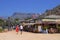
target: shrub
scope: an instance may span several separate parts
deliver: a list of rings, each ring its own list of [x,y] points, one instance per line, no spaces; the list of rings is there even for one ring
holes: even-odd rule
[[[46,27],[43,27],[43,31],[44,30],[48,29],[48,26],[44,26]]]
[[[60,26],[57,28],[59,33],[60,33]]]
[[[4,30],[0,29],[0,33],[1,32]]]

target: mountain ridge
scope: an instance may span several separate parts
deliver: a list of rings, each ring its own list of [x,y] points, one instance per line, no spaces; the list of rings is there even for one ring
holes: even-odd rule
[[[15,19],[15,18],[19,18],[19,19],[23,20],[27,18],[32,18],[33,15],[38,15],[36,17],[40,15],[37,13],[21,13],[15,12],[17,13],[14,13],[11,17]]]

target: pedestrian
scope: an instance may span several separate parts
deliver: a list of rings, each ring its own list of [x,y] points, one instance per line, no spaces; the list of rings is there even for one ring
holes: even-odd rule
[[[20,29],[22,35],[23,28],[22,24],[21,26],[20,24]]]
[[[46,29],[46,33],[48,34],[48,29]]]
[[[18,35],[19,30],[19,26],[17,24],[16,28],[16,32]]]
[[[41,34],[42,30],[42,26],[40,24],[38,27],[38,32],[40,32]]]

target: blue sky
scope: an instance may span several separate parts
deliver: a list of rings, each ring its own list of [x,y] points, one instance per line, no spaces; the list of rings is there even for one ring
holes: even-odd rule
[[[53,9],[51,8],[58,6],[56,5],[60,5],[60,0],[0,0],[0,16],[10,16],[15,12],[21,12],[25,13],[23,12],[28,13],[41,13],[48,9]]]

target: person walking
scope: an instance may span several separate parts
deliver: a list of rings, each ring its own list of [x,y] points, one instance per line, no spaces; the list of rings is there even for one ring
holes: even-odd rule
[[[16,27],[16,32],[18,35],[19,28],[18,24]]]
[[[20,24],[20,29],[22,35],[23,28],[22,24],[21,26]]]
[[[46,33],[48,34],[48,29],[46,29]]]

